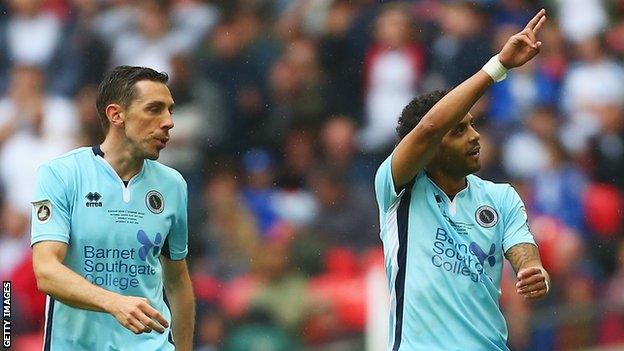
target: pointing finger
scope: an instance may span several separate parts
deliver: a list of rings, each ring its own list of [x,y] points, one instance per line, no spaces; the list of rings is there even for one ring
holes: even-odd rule
[[[533,30],[537,25],[542,17],[544,16],[546,12],[545,9],[541,9],[528,23],[525,28]]]
[[[537,33],[537,32],[543,25],[546,21],[547,17],[545,15],[541,17],[539,21],[533,29],[532,31],[533,33]]]

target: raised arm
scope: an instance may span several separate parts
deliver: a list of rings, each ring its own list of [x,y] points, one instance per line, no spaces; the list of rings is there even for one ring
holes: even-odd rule
[[[147,299],[138,297],[120,295],[97,286],[89,282],[84,278],[63,264],[68,247],[66,243],[54,241],[41,241],[33,245],[33,266],[39,290],[49,295],[53,298],[65,304],[76,308],[110,313],[118,320],[120,324],[137,334],[154,330],[160,333],[164,332],[168,324],[164,317],[157,311],[149,305]]]
[[[392,161],[392,171],[394,184],[397,189],[410,181],[432,158],[444,135],[463,119],[472,107],[490,85],[494,82],[493,75],[504,75],[505,70],[520,66],[532,59],[539,51],[541,44],[536,38],[536,33],[546,20],[545,10],[540,10],[521,32],[514,35],[508,40],[499,54],[494,58],[482,69],[445,95],[422,119],[412,131],[404,137],[395,149]]]
[[[526,243],[521,243],[510,248],[505,254],[505,256],[512,266],[517,275],[518,282],[516,283],[517,292],[527,299],[537,299],[545,296],[550,291],[550,277],[542,265],[538,249],[534,244]]]

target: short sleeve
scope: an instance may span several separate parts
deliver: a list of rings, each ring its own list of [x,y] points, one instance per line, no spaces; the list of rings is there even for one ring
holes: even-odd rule
[[[529,229],[527,212],[521,198],[513,188],[509,186],[504,197],[504,202],[502,205],[504,220],[504,225],[503,248],[505,252],[515,245],[522,243],[530,243],[535,245],[535,241]]]
[[[375,178],[375,192],[378,205],[386,213],[400,198],[403,193],[403,189],[398,195],[397,193],[394,184],[392,173],[391,161],[393,155],[391,154],[380,166],[377,171]]]
[[[188,202],[188,191],[186,182],[182,179],[183,184],[180,191],[179,202],[174,205],[176,206],[175,217],[172,226],[163,245],[162,254],[171,260],[182,260],[187,257],[188,249],[188,216],[187,212]]]
[[[62,177],[53,169],[51,165],[47,164],[39,167],[37,172],[35,194],[32,204],[31,229],[31,245],[41,241],[58,241],[70,244],[70,218],[71,208],[70,201],[71,197],[68,193],[68,188]]]

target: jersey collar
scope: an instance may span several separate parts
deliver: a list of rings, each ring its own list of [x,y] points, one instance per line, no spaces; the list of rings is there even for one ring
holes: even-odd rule
[[[101,144],[100,146],[99,144],[92,147],[92,150],[95,156],[99,156],[103,158],[104,157],[104,153],[101,148]]]

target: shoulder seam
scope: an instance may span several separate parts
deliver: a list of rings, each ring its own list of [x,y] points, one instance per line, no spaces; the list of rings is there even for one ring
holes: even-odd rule
[[[145,160],[147,161],[151,164],[152,164],[156,167],[163,169],[167,171],[171,174],[174,175],[172,176],[179,179],[177,180],[181,180],[185,183],[187,182],[186,181],[182,175],[178,170],[174,168],[157,161],[153,160]]]
[[[77,154],[85,151],[86,147],[80,147],[82,148],[75,149],[65,153],[65,154],[57,156],[51,159],[50,159],[42,164],[43,165],[52,163],[54,161],[58,160],[62,160],[68,158]]]

